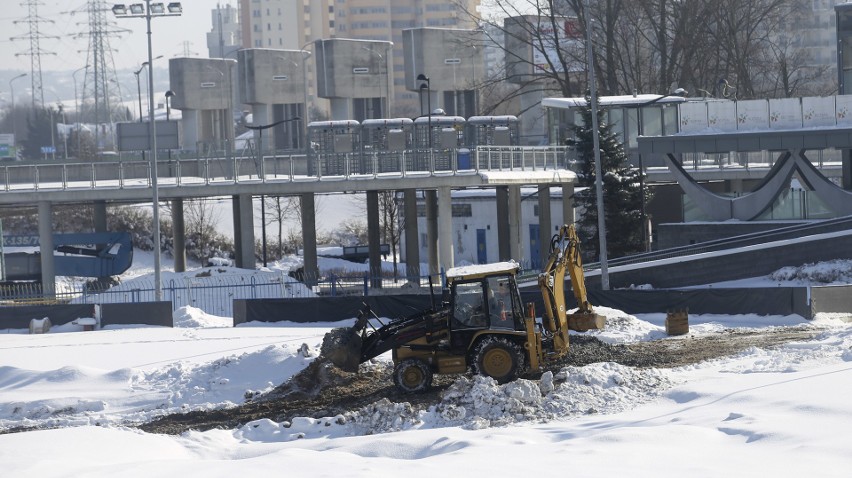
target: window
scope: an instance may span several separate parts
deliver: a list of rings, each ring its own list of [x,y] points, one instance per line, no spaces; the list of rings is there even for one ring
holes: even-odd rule
[[[453,305],[453,326],[457,328],[478,328],[485,327],[487,323],[487,317],[483,299],[483,282],[475,282],[471,283],[455,284],[455,301]]]
[[[452,217],[472,217],[472,208],[471,204],[452,204],[451,208],[452,210]],[[426,217],[426,209],[424,204],[417,204],[417,217]]]

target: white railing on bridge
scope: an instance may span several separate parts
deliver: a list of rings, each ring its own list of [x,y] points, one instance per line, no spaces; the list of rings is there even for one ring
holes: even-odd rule
[[[352,153],[342,160],[320,155],[288,154],[263,156],[199,157],[188,158],[177,154],[170,158],[161,158],[156,166],[159,185],[164,187],[217,184],[248,184],[260,182],[305,181],[374,177],[397,177],[457,174],[473,174],[483,171],[530,171],[550,169],[563,169],[567,167],[566,147],[481,147],[470,151],[464,149],[440,152],[442,161],[434,160],[438,152],[411,150],[392,152]],[[7,164],[0,166],[0,190],[14,192],[41,190],[80,190],[100,188],[127,188],[150,187],[151,169],[150,161],[139,159],[87,162],[35,162]]]

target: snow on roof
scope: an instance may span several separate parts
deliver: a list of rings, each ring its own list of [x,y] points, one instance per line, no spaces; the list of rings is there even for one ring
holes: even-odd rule
[[[626,106],[631,105],[636,106],[648,103],[679,103],[687,101],[686,97],[678,96],[669,96],[654,94],[640,94],[636,95],[603,96],[598,98],[598,104],[603,107],[608,106]],[[557,98],[543,98],[541,104],[545,107],[560,108],[564,109],[582,107],[586,105],[586,100],[584,97],[564,98]]]
[[[499,262],[487,264],[479,264],[462,266],[451,268],[446,271],[447,278],[451,278],[472,275],[478,275],[503,272],[516,272],[520,267],[518,263],[512,260],[512,261]]]

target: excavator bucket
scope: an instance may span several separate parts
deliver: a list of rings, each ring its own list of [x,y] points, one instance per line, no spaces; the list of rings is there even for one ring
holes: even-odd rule
[[[366,325],[367,318],[363,311],[358,318],[355,325],[351,327],[341,327],[333,329],[324,336],[321,348],[321,356],[326,358],[339,368],[347,372],[356,372],[361,362],[362,350],[362,333]]]
[[[601,329],[605,328],[605,316],[593,312],[591,313],[586,313],[566,314],[568,328],[573,331],[584,332],[595,329]]]

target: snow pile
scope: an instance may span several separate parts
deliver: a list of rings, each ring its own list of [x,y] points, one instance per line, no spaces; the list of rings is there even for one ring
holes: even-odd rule
[[[605,328],[600,330],[592,330],[584,333],[584,335],[589,335],[594,337],[601,341],[609,344],[624,343],[662,339],[667,337],[664,327],[655,325],[647,321],[641,320],[634,316],[625,313],[619,310],[605,307],[595,307],[595,312],[606,317]]]
[[[221,317],[206,313],[197,308],[190,306],[185,306],[177,309],[173,314],[173,326],[177,328],[200,328],[223,327],[233,327],[233,318],[229,317]]]
[[[844,259],[823,262],[806,264],[801,266],[796,266],[784,267],[772,273],[769,277],[775,281],[796,281],[809,282],[821,284],[847,284],[852,283],[852,260]]]
[[[253,421],[233,433],[241,440],[288,441],[307,438],[372,435],[421,428],[460,427],[473,430],[529,422],[543,422],[592,414],[610,414],[630,409],[654,399],[677,383],[671,376],[671,372],[653,369],[638,370],[612,363],[600,363],[582,367],[566,367],[556,374],[546,372],[539,381],[520,379],[500,386],[493,378],[478,375],[473,377],[461,376],[444,392],[441,402],[425,411],[417,411],[409,402],[396,403],[384,398],[358,410],[331,417],[317,419],[302,417],[278,424],[267,420]]]
[[[275,386],[287,380],[313,360],[318,353],[305,345],[282,344],[267,346],[260,350],[227,356],[210,362],[198,364],[187,361],[172,362],[149,371],[124,368],[105,373],[94,368],[75,366],[40,372],[12,367],[0,367],[0,390],[10,389],[23,382],[31,389],[43,389],[43,398],[33,401],[18,400],[14,394],[7,394],[0,401],[0,430],[17,427],[55,427],[141,423],[166,414],[199,410],[210,410],[230,407],[272,390]],[[96,398],[90,397],[87,390],[95,387],[101,391]]]
[[[549,372],[543,374],[539,381],[519,380],[501,386],[491,378],[482,376],[462,377],[453,384],[444,395],[442,401],[432,413],[441,419],[427,419],[436,425],[457,426],[474,429],[531,421],[538,422],[567,418],[594,413],[607,414],[629,409],[651,400],[673,386],[674,382],[669,376],[669,372],[658,370],[636,370],[613,363],[600,363],[582,367],[566,367],[555,375]]]

